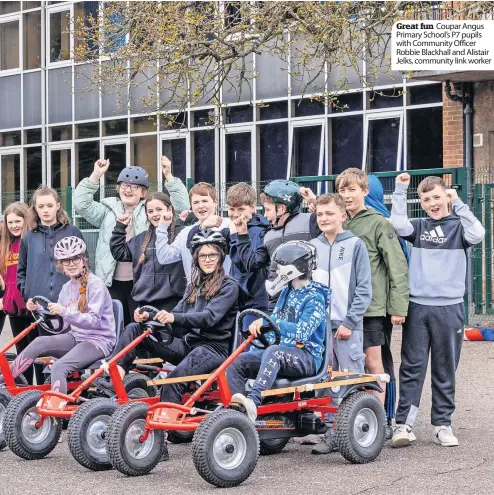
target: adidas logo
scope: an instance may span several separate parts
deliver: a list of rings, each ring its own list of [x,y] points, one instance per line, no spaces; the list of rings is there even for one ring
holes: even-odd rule
[[[440,226],[437,226],[437,227],[429,231],[430,232],[425,231],[420,237],[421,240],[429,241],[435,243],[443,243],[447,241],[447,236],[446,238]]]

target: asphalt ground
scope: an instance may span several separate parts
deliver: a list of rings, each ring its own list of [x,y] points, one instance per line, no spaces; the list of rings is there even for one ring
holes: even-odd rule
[[[494,431],[492,424],[494,405],[494,344],[487,342],[465,342],[457,378],[457,408],[453,418],[453,425],[461,446],[454,448],[444,448],[433,444],[430,422],[430,378],[426,382],[418,423],[414,430],[418,439],[414,445],[401,449],[393,449],[387,444],[376,461],[366,465],[353,465],[347,462],[337,453],[324,456],[312,456],[309,447],[290,442],[280,455],[259,458],[257,467],[249,479],[240,486],[227,491],[236,494],[300,494],[333,493],[349,495],[429,494],[433,495],[470,494],[494,494]],[[127,478],[114,470],[96,473],[84,469],[72,458],[65,438],[47,458],[35,461],[22,460],[7,450],[0,452],[0,495],[18,495],[42,493],[80,495],[127,494],[200,494],[219,493],[219,489],[212,487],[200,477],[193,466],[190,445],[170,445],[170,460],[159,464],[151,474],[138,478]],[[396,330],[394,336],[394,354],[399,358],[402,331]],[[4,343],[11,334],[7,323],[0,340]]]

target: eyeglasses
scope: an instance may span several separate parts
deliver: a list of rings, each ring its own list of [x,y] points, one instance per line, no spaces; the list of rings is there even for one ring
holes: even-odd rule
[[[64,266],[75,265],[79,265],[82,261],[83,258],[80,256],[76,256],[76,257],[68,259],[61,260],[62,265]]]
[[[135,184],[121,183],[120,184],[120,189],[124,190],[128,190],[129,189],[133,192],[137,191],[141,186]]]
[[[209,261],[217,261],[219,257],[219,254],[215,253],[211,253],[213,254],[200,254],[197,258],[201,261],[211,260]]]

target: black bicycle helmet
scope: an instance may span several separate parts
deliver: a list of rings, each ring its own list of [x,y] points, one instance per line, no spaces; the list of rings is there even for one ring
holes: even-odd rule
[[[130,166],[122,170],[119,175],[117,180],[117,184],[123,183],[134,184],[147,188],[149,188],[149,178],[148,174],[142,167],[136,166]]]
[[[267,185],[264,190],[264,194],[273,200],[275,204],[284,204],[286,207],[288,212],[293,213],[297,213],[300,211],[300,207],[302,203],[302,196],[300,192],[300,187],[293,181],[279,179],[281,180],[274,180]]]
[[[226,257],[228,249],[226,240],[222,234],[218,231],[214,231],[207,229],[209,230],[200,231],[194,235],[190,243],[190,249],[193,255],[198,248],[204,245],[209,244],[213,244],[219,246]]]

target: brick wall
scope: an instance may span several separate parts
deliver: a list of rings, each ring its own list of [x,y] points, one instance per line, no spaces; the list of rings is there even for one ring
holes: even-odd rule
[[[444,89],[445,83],[443,83],[443,167],[447,168],[456,167],[460,167],[464,165],[463,146],[463,107],[461,102],[452,102],[446,95]]]

